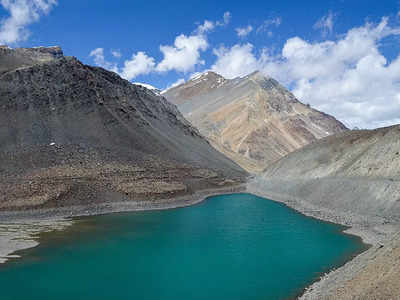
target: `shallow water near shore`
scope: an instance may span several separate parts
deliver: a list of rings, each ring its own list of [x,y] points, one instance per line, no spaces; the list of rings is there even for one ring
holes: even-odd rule
[[[304,216],[282,204],[249,194],[231,194],[211,197],[199,204],[179,209],[111,214],[77,219],[74,225],[63,231],[42,234],[39,247],[22,251],[23,259],[13,260],[0,266],[1,299],[219,299],[289,299],[295,297],[323,273],[343,264],[348,259],[367,248],[358,237],[341,233],[344,227]]]

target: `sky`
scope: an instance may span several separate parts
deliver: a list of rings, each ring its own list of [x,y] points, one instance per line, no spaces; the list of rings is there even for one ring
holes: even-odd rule
[[[212,70],[228,78],[244,76],[256,70],[274,78],[291,91],[299,100],[327,113],[332,114],[350,128],[376,128],[400,123],[400,0],[386,0],[374,1],[364,0],[288,1],[242,1],[212,0],[178,1],[40,0],[0,0],[0,44],[6,44],[12,47],[61,46],[65,55],[74,56],[86,64],[97,65],[118,73],[127,80],[146,83],[164,89],[183,82],[198,72]]]

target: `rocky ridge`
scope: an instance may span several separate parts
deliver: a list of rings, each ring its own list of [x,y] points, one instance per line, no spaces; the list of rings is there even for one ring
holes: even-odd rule
[[[346,130],[345,126],[333,117],[318,111],[300,102],[287,90],[274,79],[263,75],[259,72],[255,72],[247,76],[228,80],[213,72],[209,71],[198,75],[185,83],[167,90],[163,95],[170,101],[175,104],[184,115],[203,135],[207,137],[213,146],[250,172],[260,172],[268,165],[289,153],[310,143],[320,138]]]

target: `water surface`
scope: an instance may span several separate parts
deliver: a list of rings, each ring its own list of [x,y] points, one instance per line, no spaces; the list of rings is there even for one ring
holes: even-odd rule
[[[40,246],[23,252],[24,258],[12,261],[0,267],[0,294],[1,299],[152,299],[286,299],[294,297],[323,273],[334,267],[342,264],[353,255],[366,248],[357,237],[341,233],[343,227],[304,216],[282,204],[249,194],[233,194],[212,197],[197,205],[180,209],[114,214],[78,219],[76,224],[65,231],[43,235]]]

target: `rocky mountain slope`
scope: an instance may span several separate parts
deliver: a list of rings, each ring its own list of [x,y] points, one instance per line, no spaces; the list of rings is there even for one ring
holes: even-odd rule
[[[310,202],[340,211],[350,211],[363,215],[387,217],[391,220],[400,220],[400,125],[372,130],[350,131],[325,138],[296,151],[278,161],[267,168],[263,176],[268,182],[277,181],[290,182],[290,184],[278,184],[275,189],[289,195],[306,199]]]
[[[201,133],[207,137],[214,147],[229,157],[250,172],[260,172],[268,165],[285,155],[320,138],[346,130],[345,126],[333,117],[318,111],[300,102],[287,90],[275,80],[256,72],[245,77],[228,80],[217,74],[209,71],[195,77],[183,84],[168,90],[163,94],[168,100],[177,105],[179,109],[184,115]]]
[[[400,179],[400,125],[372,130],[357,130],[349,131],[322,139],[303,148],[280,160],[265,170],[264,176],[292,179],[302,176],[303,178],[340,177],[388,178],[389,179]],[[290,166],[296,166],[296,168],[290,168]]]
[[[237,165],[217,151],[184,119],[175,106],[162,97],[143,87],[135,85],[104,69],[85,65],[73,57],[65,57],[59,47],[23,49],[0,47],[0,191],[0,210],[55,207],[90,204],[111,201],[121,201],[166,198],[189,193],[199,189],[225,186],[244,181],[247,173]]]

